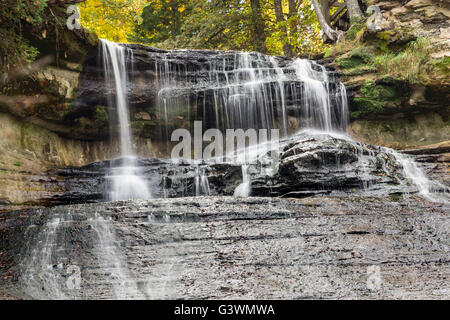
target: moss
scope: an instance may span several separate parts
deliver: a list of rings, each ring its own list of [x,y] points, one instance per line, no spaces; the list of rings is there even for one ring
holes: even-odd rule
[[[134,130],[137,135],[148,138],[153,137],[157,134],[158,126],[157,122],[153,120],[136,120],[138,121],[133,121],[131,124],[132,129]]]
[[[17,161],[13,163],[14,166],[21,167],[22,166],[22,162],[18,161]]]
[[[369,65],[373,63],[374,59],[374,55],[371,51],[371,48],[365,47],[359,47],[340,57],[336,59],[337,64],[342,68],[346,69],[350,69],[358,67],[362,65]]]
[[[109,122],[109,118],[108,113],[105,107],[103,106],[97,105],[99,106],[96,106],[94,117],[94,121],[102,123],[107,123]]]
[[[80,128],[83,130],[87,129],[91,129],[95,127],[96,127],[94,123],[94,122],[89,119],[85,117],[81,117],[74,120],[76,127]]]
[[[427,65],[431,60],[430,55],[431,52],[430,47],[430,41],[424,38],[420,38],[415,41],[410,42],[403,51],[395,52],[390,52],[376,56],[375,65],[381,74],[390,75],[398,79],[406,80],[413,84],[423,83],[423,82],[427,81],[427,76],[428,72],[424,72]]]
[[[361,66],[349,69],[344,70],[343,73],[346,76],[354,76],[361,75],[369,73],[373,73],[377,71],[376,67],[375,67],[371,65],[363,65],[365,66]]]
[[[389,84],[389,78],[387,78],[385,83],[381,81],[377,83],[373,80],[366,80],[365,84],[360,88],[361,96],[359,97],[355,97],[354,102],[358,108],[351,113],[351,117],[354,119],[370,113],[379,113],[384,111],[388,107],[396,107],[399,103],[399,96],[401,96],[397,90],[395,83]]]
[[[430,63],[433,67],[433,71],[447,78],[450,76],[450,57],[443,57],[443,58],[431,61]]]
[[[347,39],[351,40],[355,40],[357,37],[358,33],[365,29],[366,23],[365,25],[365,20],[362,18],[352,17],[350,23],[351,23],[351,27],[349,29],[346,34]]]

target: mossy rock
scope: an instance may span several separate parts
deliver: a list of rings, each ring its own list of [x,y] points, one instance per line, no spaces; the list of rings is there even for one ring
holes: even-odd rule
[[[150,120],[139,120],[131,122],[131,127],[134,133],[134,135],[139,136],[146,138],[151,138],[155,136],[160,134],[159,131],[159,126],[157,122],[158,121]]]
[[[366,26],[365,19],[357,18],[352,18],[351,21],[351,25],[349,29],[346,34],[346,38],[350,40],[354,40],[358,37],[357,36],[362,34],[366,28]]]
[[[363,65],[361,66],[349,69],[344,70],[343,72],[344,76],[348,76],[347,77],[351,76],[355,76],[362,75],[370,73],[374,73],[377,71],[376,67],[375,67],[371,65]]]
[[[107,110],[106,110],[105,106],[99,106],[99,105],[95,107],[94,121],[101,123],[109,123],[109,118]]]
[[[369,114],[382,113],[388,109],[400,106],[404,101],[405,97],[409,96],[406,91],[406,88],[403,88],[402,83],[399,83],[391,78],[387,77],[377,81],[371,80],[367,80],[360,89],[360,96],[353,99],[356,109],[351,112],[351,118],[355,119]]]
[[[359,67],[365,65],[371,65],[374,60],[374,54],[371,47],[359,47],[351,51],[336,59],[337,64],[344,69],[351,69]]]

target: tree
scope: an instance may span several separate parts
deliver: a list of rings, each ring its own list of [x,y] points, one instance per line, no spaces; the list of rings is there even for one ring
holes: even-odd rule
[[[313,4],[316,15],[320,24],[325,35],[333,41],[338,41],[342,33],[342,31],[337,31],[331,28],[331,27],[327,22],[325,17],[322,11],[322,9],[318,2],[318,0],[312,0],[312,4]]]
[[[152,1],[143,9],[142,16],[143,23],[135,26],[135,31],[142,36],[143,35],[147,38],[143,41],[160,42],[168,38],[173,38],[178,36],[182,32],[181,28],[191,9],[190,5],[188,0],[172,1],[158,0],[156,1]],[[133,38],[131,35],[129,38]]]
[[[329,24],[331,23],[330,18],[330,11],[329,0],[322,0],[321,3],[321,10],[324,16],[326,22]]]
[[[352,19],[359,19],[363,18],[363,14],[361,10],[359,5],[358,0],[345,0],[345,4],[346,4],[350,19],[352,22]]]
[[[288,12],[289,30],[289,34],[293,34],[297,31],[296,29],[297,23],[296,19],[298,15],[297,14],[297,10],[296,1],[294,0],[288,0],[288,7],[289,11]],[[293,55],[293,51],[291,45],[288,46],[288,51],[287,56],[292,57]]]
[[[141,18],[142,22],[132,14],[128,14],[128,8],[115,7],[111,8],[105,7],[100,0],[87,0],[88,10],[84,12],[82,7],[82,25],[98,33],[100,37],[115,41],[132,41],[166,49],[182,48],[191,49],[212,49],[257,51],[274,55],[283,54],[290,56],[303,52],[314,54],[321,52],[324,48],[320,35],[320,25],[309,0],[298,1],[294,0],[245,0],[140,0],[143,7]],[[105,0],[107,5],[121,1],[138,1],[136,0]],[[121,28],[113,28],[114,25],[124,26]],[[126,17],[123,24],[118,23]]]
[[[260,0],[250,0],[251,6],[251,16],[253,33],[255,42],[256,42],[255,47],[256,50],[262,53],[267,53],[267,48],[265,43],[266,41],[266,37],[263,18],[262,18]]]
[[[85,0],[87,1],[79,6],[81,14],[81,22],[82,26],[97,34],[99,38],[105,38],[112,41],[121,42],[127,42],[129,37],[133,34],[134,27],[141,22],[141,15],[143,7],[146,5],[146,0]]]
[[[277,23],[280,25],[281,31],[283,35],[282,37],[283,43],[283,51],[284,55],[290,57],[293,55],[291,46],[290,45],[287,38],[287,30],[283,13],[282,0],[274,0],[274,7],[276,19]]]

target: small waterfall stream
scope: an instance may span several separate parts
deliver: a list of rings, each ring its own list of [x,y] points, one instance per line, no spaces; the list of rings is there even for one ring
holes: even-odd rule
[[[145,180],[141,178],[139,170],[136,165],[136,160],[132,150],[132,136],[130,130],[130,116],[127,93],[128,91],[127,61],[133,61],[131,50],[125,47],[103,39],[101,41],[103,64],[107,86],[113,86],[115,94],[109,94],[108,99],[109,105],[116,109],[118,115],[120,131],[120,142],[122,158],[120,166],[111,169],[110,177],[112,185],[112,189],[110,194],[111,200],[143,199],[147,199],[151,198],[151,194]]]

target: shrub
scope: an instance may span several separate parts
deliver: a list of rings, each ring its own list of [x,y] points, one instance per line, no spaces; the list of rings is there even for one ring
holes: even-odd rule
[[[398,53],[388,53],[377,56],[375,60],[375,65],[381,74],[388,74],[404,80],[407,80],[411,83],[419,83],[425,76],[422,72],[423,67],[429,62],[431,50],[429,40],[425,38],[418,38],[417,40],[409,43],[406,49]]]

